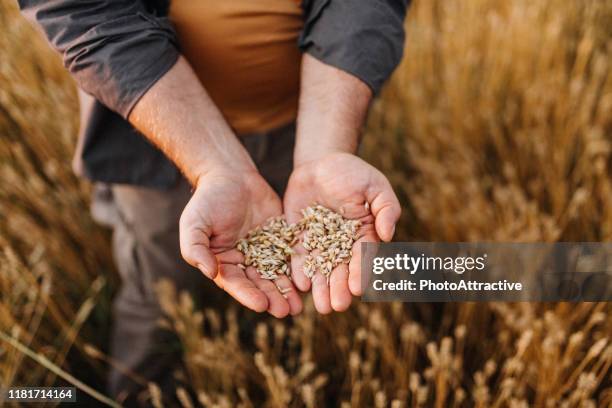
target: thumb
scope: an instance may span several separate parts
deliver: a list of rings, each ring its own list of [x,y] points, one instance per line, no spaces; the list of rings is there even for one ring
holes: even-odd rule
[[[379,180],[371,190],[369,200],[372,212],[375,218],[375,228],[378,235],[383,241],[387,242],[391,241],[395,232],[395,226],[401,215],[401,207],[399,201],[392,188],[388,180],[381,174]]]
[[[195,266],[206,276],[212,280],[214,280],[217,275],[218,269],[218,263],[216,258],[212,252],[207,248],[201,250],[195,262]]]
[[[305,205],[303,202],[303,194],[299,188],[295,188],[290,184],[287,189],[283,198],[283,210],[286,220],[290,224],[297,223],[302,219],[302,215],[301,210],[311,204],[311,203]]]
[[[205,228],[196,228],[194,224],[189,225],[185,217],[181,217],[179,228],[179,234],[181,255],[186,262],[200,270],[208,278],[213,279],[217,276],[218,264],[216,257],[210,249],[210,241]]]

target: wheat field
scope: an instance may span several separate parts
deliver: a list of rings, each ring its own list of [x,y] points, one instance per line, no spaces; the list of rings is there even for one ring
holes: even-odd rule
[[[396,239],[404,241],[612,241],[612,2],[595,0],[435,0],[415,0],[407,21],[407,44],[404,60],[371,111],[361,154],[390,177],[404,208]],[[194,301],[163,282],[157,287],[167,319],[159,323],[175,333],[184,353],[185,371],[176,373],[182,384],[173,395],[162,395],[157,384],[147,384],[141,400],[156,406],[265,407],[530,407],[612,407],[612,309],[609,303],[527,303],[369,304],[356,302],[347,313],[319,316],[308,302],[304,314],[284,321],[256,315],[233,305],[196,310]],[[39,34],[18,15],[14,0],[0,0],[0,351],[0,387],[27,385],[76,385],[81,403],[118,404],[104,397],[104,375],[115,363],[106,354],[111,299],[118,285],[109,248],[109,233],[95,225],[88,214],[89,184],[74,177],[69,167],[79,120],[75,86]]]

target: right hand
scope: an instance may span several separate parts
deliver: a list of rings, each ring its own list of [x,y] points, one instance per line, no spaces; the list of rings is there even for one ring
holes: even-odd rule
[[[245,306],[257,312],[267,311],[274,316],[279,318],[300,313],[302,309],[302,301],[290,280],[283,276],[274,282],[262,279],[253,266],[243,270],[237,265],[244,262],[244,256],[235,247],[238,240],[246,235],[253,228],[264,223],[271,217],[282,215],[282,205],[279,197],[255,169],[251,170],[224,168],[218,167],[198,177],[193,195],[183,211],[180,221],[180,245],[183,258],[190,264],[198,269],[239,302]],[[281,288],[292,288],[290,292],[286,293],[287,298],[282,296],[276,285]]]
[[[328,282],[321,272],[316,272],[311,281],[304,273],[305,248],[298,246],[292,258],[292,274],[294,282],[300,290],[306,291],[311,289],[315,308],[319,313],[326,314],[332,311],[344,311],[350,306],[353,296],[362,295],[361,268],[361,259],[362,243],[383,241],[388,242],[392,239],[396,225],[401,213],[401,206],[388,180],[382,173],[360,158],[347,152],[333,152],[324,154],[304,163],[297,159],[284,198],[284,207],[288,223],[296,222],[302,217],[301,210],[313,203],[317,203],[342,214],[346,218],[360,221],[359,237],[353,244],[351,261],[347,264],[342,263],[335,268]]]

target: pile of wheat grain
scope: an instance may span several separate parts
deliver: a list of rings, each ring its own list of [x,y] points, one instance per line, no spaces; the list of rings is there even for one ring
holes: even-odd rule
[[[240,267],[251,266],[255,267],[260,275],[263,279],[272,280],[278,279],[279,275],[285,275],[290,276],[289,264],[291,255],[293,251],[291,247],[296,243],[298,230],[295,225],[289,225],[283,217],[273,217],[266,224],[257,227],[249,232],[246,238],[240,240],[237,244],[237,249],[245,255],[244,265],[239,264]]]
[[[303,247],[309,252],[304,263],[304,272],[311,280],[318,271],[327,279],[328,285],[331,274],[335,267],[342,263],[349,263],[352,256],[352,245],[358,237],[358,231],[361,224],[359,220],[348,220],[341,215],[320,205],[304,209],[302,213],[303,217],[302,222],[305,232],[302,242]]]
[[[241,267],[251,266],[255,267],[262,279],[275,280],[281,275],[290,276],[290,265],[291,256],[294,252],[292,247],[300,243],[307,252],[304,267],[304,272],[311,280],[317,272],[321,273],[328,281],[334,268],[342,263],[347,263],[351,260],[353,244],[358,237],[360,221],[346,219],[340,214],[320,205],[313,205],[302,210],[303,218],[297,223],[289,225],[283,217],[272,217],[265,225],[259,226],[248,233],[246,238],[240,240],[237,244],[237,249],[245,255],[245,263]]]

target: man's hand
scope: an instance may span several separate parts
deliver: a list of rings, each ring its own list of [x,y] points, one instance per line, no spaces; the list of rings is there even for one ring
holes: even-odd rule
[[[297,222],[301,217],[300,210],[312,204],[317,203],[342,214],[346,218],[360,220],[362,224],[352,250],[353,254],[350,263],[337,266],[331,274],[329,286],[324,276],[318,271],[312,279],[312,290],[315,307],[321,313],[346,310],[349,306],[353,295],[361,295],[361,243],[366,242],[390,241],[394,233],[395,225],[400,215],[400,205],[388,181],[381,172],[354,155],[346,153],[332,153],[319,159],[297,166],[292,174],[284,200],[284,209],[289,222]],[[304,275],[303,266],[306,251],[299,245],[292,259],[292,276],[297,287],[304,292],[311,288],[311,280]]]
[[[302,306],[300,296],[294,291],[287,293],[286,300],[272,282],[261,279],[253,268],[242,269],[237,265],[243,262],[243,255],[233,247],[237,240],[242,237],[252,228],[264,222],[267,218],[282,214],[282,206],[278,196],[258,173],[254,163],[200,83],[186,60],[180,58],[174,67],[169,71],[138,101],[129,117],[130,122],[175,162],[196,190],[183,213],[180,222],[180,240],[182,256],[191,264],[199,269],[242,304],[258,312],[267,310],[276,317],[300,313]],[[284,289],[293,287],[288,277],[275,282]]]
[[[342,70],[324,63],[305,53],[302,63],[301,91],[298,115],[296,145],[294,156],[294,169],[284,199],[284,209],[289,222],[295,222],[301,217],[300,210],[315,203],[320,204],[338,212],[349,218],[361,220],[360,238],[354,243],[352,260],[349,265],[340,265],[332,272],[329,288],[324,277],[319,273],[313,277],[312,289],[315,306],[320,313],[328,313],[332,310],[341,311],[349,307],[352,296],[361,294],[361,280],[360,259],[362,242],[388,241],[392,238],[395,226],[401,212],[399,203],[389,183],[382,173],[354,155],[372,96],[372,90],[360,79]],[[305,291],[311,287],[311,282],[303,273],[304,252],[299,253],[292,257],[292,274],[294,282],[299,289]]]
[[[275,284],[282,288],[291,288],[293,285],[287,277],[282,277],[274,282],[262,279],[252,266],[244,270],[237,265],[244,262],[244,257],[235,247],[237,240],[245,236],[249,230],[263,223],[270,217],[281,215],[282,209],[279,197],[256,171],[241,173],[223,168],[211,171],[199,178],[194,194],[183,212],[180,222],[180,241],[182,255],[187,262],[196,267],[223,289],[246,307],[259,312],[267,310],[276,317],[285,317],[288,313],[295,314],[300,312],[302,307],[301,300],[295,290],[287,293],[286,300],[281,294]]]

